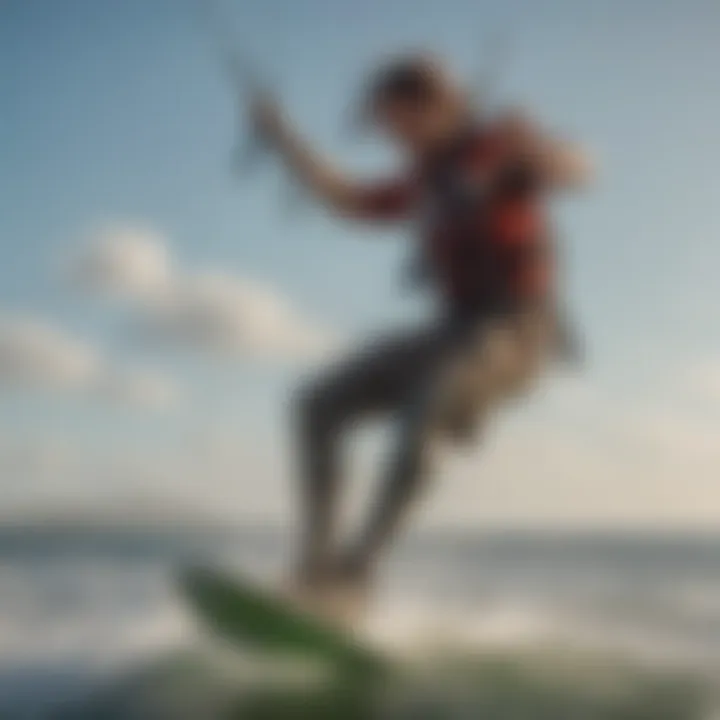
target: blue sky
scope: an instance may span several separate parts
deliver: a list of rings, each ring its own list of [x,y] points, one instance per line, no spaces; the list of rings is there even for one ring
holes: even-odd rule
[[[228,173],[235,121],[234,100],[223,75],[201,3],[188,0],[4,0],[0,13],[0,312],[32,318],[99,348],[112,364],[148,366],[183,389],[178,409],[160,414],[108,405],[80,394],[3,384],[0,423],[10,449],[60,447],[57,472],[37,474],[18,462],[2,473],[15,498],[39,503],[114,494],[126,483],[141,493],[151,480],[77,481],[77,465],[117,469],[115,455],[172,464],[190,447],[218,434],[233,459],[218,475],[237,478],[231,496],[254,512],[274,514],[283,506],[287,480],[275,466],[277,453],[285,457],[284,399],[298,371],[292,363],[266,364],[241,357],[219,363],[196,353],[144,347],[128,330],[126,310],[67,287],[59,268],[86,239],[106,226],[147,229],[162,235],[172,257],[188,274],[210,267],[241,278],[260,279],[312,321],[354,337],[421,311],[421,304],[397,291],[396,276],[409,241],[400,232],[374,233],[334,222],[312,208],[283,213],[281,174],[271,162],[240,183]],[[630,518],[692,523],[696,502],[707,520],[720,518],[720,496],[710,481],[717,457],[691,440],[717,430],[720,410],[720,331],[717,326],[720,207],[718,196],[720,101],[713,91],[720,54],[717,38],[720,6],[710,0],[511,0],[502,4],[464,0],[229,0],[219,5],[239,44],[277,84],[283,100],[303,130],[349,167],[368,174],[392,166],[391,153],[369,139],[349,139],[342,123],[365,68],[382,52],[425,46],[447,56],[462,72],[476,73],[486,39],[505,38],[509,55],[499,78],[498,99],[527,105],[550,125],[587,143],[598,159],[600,175],[593,191],[558,206],[570,301],[589,342],[588,366],[572,391],[539,400],[501,432],[508,454],[530,433],[541,457],[553,445],[589,448],[570,475],[608,456],[607,434],[628,422],[658,442],[635,449],[632,463],[617,449],[615,473],[637,480]],[[478,489],[478,518],[545,520],[584,515],[581,496],[546,509],[540,498],[569,490],[552,479],[552,461],[541,478],[498,458],[497,479]],[[675,514],[664,500],[654,507],[653,470],[667,444],[656,425],[667,420],[691,439],[686,462],[704,462],[697,488],[684,492],[682,470],[662,480],[668,497],[684,497]],[[469,490],[460,479],[442,497],[443,517],[453,517]],[[618,501],[589,519],[623,521],[623,504]],[[501,494],[510,466],[519,496]],[[198,489],[189,475],[177,492],[187,499]],[[270,478],[260,495],[247,476]],[[476,458],[462,472],[474,475],[481,459]],[[550,427],[555,434],[545,445],[537,440]],[[586,427],[582,440],[567,432]],[[175,493],[171,482],[157,493]]]

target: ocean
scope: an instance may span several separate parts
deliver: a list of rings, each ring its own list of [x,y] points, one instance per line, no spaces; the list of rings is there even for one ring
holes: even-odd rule
[[[299,678],[286,668],[274,676],[264,658],[232,652],[201,628],[176,589],[176,570],[191,562],[211,562],[252,573],[262,582],[277,580],[286,566],[289,538],[267,527],[229,529],[20,527],[0,527],[0,718],[43,720],[47,718],[226,718],[339,717],[376,718],[585,718],[717,720],[720,710],[720,536],[613,533],[451,532],[419,534],[404,542],[388,560],[363,635],[406,668],[402,678],[381,689],[336,689],[331,679]]]

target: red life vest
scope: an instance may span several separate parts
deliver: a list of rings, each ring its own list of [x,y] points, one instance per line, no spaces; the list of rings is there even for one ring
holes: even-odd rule
[[[421,189],[420,212],[424,216],[421,230],[425,259],[449,305],[461,311],[469,311],[508,307],[540,300],[548,293],[551,278],[548,245],[548,227],[541,190],[531,169],[512,157],[512,149],[504,145],[501,132],[493,128],[474,129],[458,139],[456,143],[425,164],[418,174]]]
[[[513,307],[542,300],[550,293],[553,277],[549,238],[550,234],[541,183],[530,164],[517,155],[507,141],[502,124],[474,127],[458,136],[454,141],[422,162],[410,176],[401,181],[368,188],[363,217],[381,219],[415,217],[419,222],[423,264],[451,310],[461,312],[483,311]]]

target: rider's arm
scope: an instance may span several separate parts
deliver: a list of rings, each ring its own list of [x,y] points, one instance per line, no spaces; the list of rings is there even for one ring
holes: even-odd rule
[[[593,173],[592,162],[586,150],[580,144],[554,138],[545,138],[538,155],[540,166],[539,170],[544,177],[547,185],[555,189],[568,190],[577,190],[587,186],[592,179]]]
[[[393,220],[405,217],[411,202],[409,184],[402,181],[393,181],[371,184],[355,181],[341,172],[330,163],[290,126],[275,105],[261,104],[255,109],[256,121],[287,167],[309,191],[333,213],[346,217],[373,220]]]
[[[545,133],[523,115],[512,114],[505,118],[500,128],[500,133],[504,140],[515,181],[522,185],[553,190],[576,190],[587,186],[592,179],[593,173],[592,162],[584,148],[577,144]]]
[[[330,210],[341,215],[355,215],[362,201],[354,184],[317,152],[302,138],[285,125],[274,137],[275,147],[280,157],[298,181]]]
[[[294,175],[331,211],[340,216],[364,220],[391,221],[405,217],[412,202],[412,194],[407,183],[402,180],[391,180],[374,183],[355,181],[337,169],[300,137],[286,129],[278,139],[277,148],[283,160]]]

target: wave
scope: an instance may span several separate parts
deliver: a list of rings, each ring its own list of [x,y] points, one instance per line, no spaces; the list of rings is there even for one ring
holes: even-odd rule
[[[583,718],[603,720],[708,720],[715,709],[709,685],[686,673],[640,669],[623,659],[567,652],[549,648],[470,654],[459,651],[432,654],[398,665],[398,672],[375,684],[356,683],[337,676],[289,671],[287,667],[265,668],[264,675],[236,661],[228,662],[226,656],[201,653],[175,655],[117,682],[83,702],[65,706],[61,716],[65,720],[83,720],[91,718],[115,718],[119,720],[241,719],[246,720],[341,719],[368,720],[464,720],[471,717],[486,720],[555,720]]]
[[[393,566],[361,633],[395,660],[403,671],[383,688],[346,689],[334,683],[295,681],[271,666],[266,678],[259,657],[224,652],[197,624],[174,588],[173,576],[176,565],[197,554],[223,558],[266,577],[276,576],[282,543],[238,538],[133,538],[97,536],[62,541],[8,538],[0,570],[0,718],[155,718],[162,720],[274,717],[416,718],[419,705],[434,709],[425,718],[543,719],[708,720],[712,707],[711,690],[720,677],[720,571],[716,553],[694,544],[690,550],[646,542],[630,554],[623,543],[577,546],[560,540],[544,545],[522,539],[415,546]],[[292,715],[297,709],[315,707],[315,714]]]

